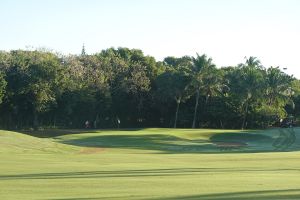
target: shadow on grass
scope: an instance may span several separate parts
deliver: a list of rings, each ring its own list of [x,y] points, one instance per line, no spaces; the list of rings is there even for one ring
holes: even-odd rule
[[[244,133],[221,133],[213,135],[207,140],[191,140],[170,135],[160,135],[156,134],[150,135],[101,135],[89,136],[84,138],[68,139],[63,139],[59,142],[66,144],[85,147],[115,148],[135,149],[142,150],[149,150],[158,151],[157,153],[230,153],[248,153],[271,152],[277,151],[272,145],[274,139],[270,136],[242,132]],[[239,142],[247,144],[247,145],[240,148],[232,149],[228,149],[224,151],[216,144],[219,142]],[[292,148],[286,149],[281,151],[293,151],[300,150],[300,146],[295,146]]]
[[[256,131],[230,132],[212,134],[207,140],[187,139],[184,138],[166,134],[128,134],[128,135],[113,133],[109,135],[101,133],[102,131],[106,133],[110,131],[138,131],[143,129],[102,130],[89,130],[83,129],[81,130],[59,129],[57,130],[49,130],[22,132],[24,133],[39,137],[53,137],[71,134],[94,133],[98,134],[90,135],[73,139],[61,138],[56,141],[66,144],[84,147],[117,148],[148,150],[157,151],[157,153],[238,153],[249,153],[291,151],[299,151],[300,149],[299,141],[297,141],[295,136],[293,143],[287,143],[289,137],[282,137],[289,133],[284,129],[275,130],[270,134],[262,134]],[[235,147],[233,148],[226,148],[226,143]],[[277,138],[281,140],[276,140],[276,134],[281,136]],[[217,144],[222,142],[222,146]],[[236,145],[240,143],[244,145]]]
[[[98,200],[101,198],[87,198],[89,197],[83,198],[76,197],[74,198],[60,198],[46,199],[49,200]]]
[[[272,140],[272,138],[270,136],[259,134],[243,132],[244,133],[226,133],[216,134],[210,137],[210,141],[213,142],[242,142],[246,143],[253,142],[271,142]]]
[[[287,189],[285,190],[265,190],[261,191],[239,192],[226,193],[208,194],[199,195],[183,196],[174,197],[158,198],[150,198],[146,200],[201,200],[251,200],[255,199],[256,200],[280,200],[284,199],[295,200],[299,200],[300,198],[300,189]]]
[[[96,130],[88,129],[47,129],[43,130],[35,130],[37,131],[29,130],[21,130],[17,131],[17,132],[28,135],[40,138],[51,138],[59,136],[67,135],[72,134],[92,133],[96,133],[97,132]]]
[[[65,140],[61,141],[62,143],[79,146],[88,147],[116,148],[136,149],[143,150],[155,150],[167,153],[195,153],[207,151],[213,151],[217,148],[213,145],[208,143],[204,140],[190,140],[174,136],[168,135],[164,135],[150,134],[148,135],[105,135],[93,136],[84,138],[76,139]]]
[[[209,194],[198,195],[184,196],[168,197],[156,198],[139,198],[137,199],[148,200],[254,200],[252,199],[259,200],[299,200],[300,198],[300,189],[287,189],[285,190],[264,190],[260,191],[240,192],[225,193]],[[85,197],[87,198],[63,198],[55,199],[57,198],[49,199],[48,200],[85,200],[106,199],[120,199],[120,200],[125,198],[127,197],[107,197],[91,198]]]
[[[73,172],[51,173],[24,174],[10,175],[0,175],[0,180],[3,181],[8,180],[39,179],[43,179],[47,180],[52,179],[81,179],[86,178],[90,179],[109,178],[128,178],[137,177],[135,178],[142,177],[157,177],[180,176],[193,176],[201,174],[231,173],[239,173],[243,172],[248,173],[255,172],[253,173],[260,172],[276,173],[290,171],[295,171],[296,173],[300,172],[300,168],[292,169],[284,169],[286,168],[278,169],[269,169],[263,170],[255,168],[194,168],[170,168],[168,169],[156,169],[134,170],[126,170],[104,171],[91,171]]]
[[[103,131],[107,132],[108,131],[135,131],[144,130],[142,129],[137,129],[138,128],[134,129],[93,129],[53,129],[35,130],[37,131],[31,130],[22,130],[16,131],[23,134],[29,135],[40,138],[51,138],[59,136],[67,135],[72,134],[93,133],[98,133]]]
[[[205,194],[186,196],[167,197],[155,198],[139,198],[137,199],[148,200],[254,200],[252,199],[259,200],[299,200],[300,198],[300,189],[286,189],[284,190],[263,190],[257,191],[241,192],[223,193],[209,194]],[[120,199],[120,200],[125,198],[127,197],[107,197],[91,198],[85,197],[87,198],[63,198],[55,199],[57,198],[49,199],[48,200],[85,200],[106,199]],[[134,198],[132,199],[136,199],[138,198]]]
[[[55,198],[45,199],[48,200],[118,200],[131,199],[140,200],[145,199],[145,195],[141,196],[142,195],[129,195],[117,197],[112,195],[113,196],[106,196],[102,197],[104,196],[98,197],[84,197],[80,198],[82,197],[66,198]]]

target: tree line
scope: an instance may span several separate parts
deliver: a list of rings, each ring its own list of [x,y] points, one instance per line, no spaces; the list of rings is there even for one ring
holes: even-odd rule
[[[144,55],[140,49],[116,48],[110,48],[89,56],[83,47],[81,55],[61,55],[50,51],[40,50],[30,51],[24,50],[0,51],[0,127],[4,129],[20,129],[46,127],[73,128],[83,128],[85,122],[90,121],[93,128],[114,128],[119,126],[123,128],[150,127],[172,127],[197,128],[201,127],[220,128],[264,128],[272,125],[288,115],[298,116],[300,112],[300,84],[299,80],[281,71],[279,67],[264,67],[257,58],[253,57],[246,58],[244,63],[226,67],[217,67],[210,58],[205,55],[174,57],[167,57],[162,61],[156,61],[153,57]]]

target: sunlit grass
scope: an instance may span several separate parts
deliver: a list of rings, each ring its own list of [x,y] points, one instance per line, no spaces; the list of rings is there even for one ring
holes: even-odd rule
[[[64,135],[71,130],[58,130],[46,131],[43,138],[39,138],[14,132],[0,131],[0,199],[44,199],[84,200],[91,199],[132,199],[155,200],[162,199],[173,200],[186,199],[190,200],[199,199],[284,199],[300,199],[300,143],[298,138],[291,146],[283,150],[275,149],[272,145],[274,141],[281,133],[276,129],[265,131],[250,131],[199,129],[138,129],[136,130],[93,130],[83,132],[82,130],[73,130],[72,134]],[[228,142],[245,142],[248,146],[243,148],[222,150],[214,143],[219,141]],[[298,137],[298,129],[294,129]]]

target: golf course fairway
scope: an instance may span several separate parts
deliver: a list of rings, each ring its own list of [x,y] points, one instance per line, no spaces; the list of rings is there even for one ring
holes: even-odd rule
[[[251,131],[208,129],[152,129],[112,130],[51,130],[26,133],[6,131],[0,131],[0,200],[95,200],[99,199],[108,200],[124,200],[128,199],[139,200],[194,200],[198,199],[217,200],[231,200],[300,199],[300,129],[274,129]]]

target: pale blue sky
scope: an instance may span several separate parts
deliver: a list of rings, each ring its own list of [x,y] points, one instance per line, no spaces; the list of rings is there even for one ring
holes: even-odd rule
[[[235,65],[244,61],[245,56],[257,56],[265,66],[279,66],[288,68],[288,72],[300,78],[300,0],[0,0],[0,50],[23,49],[27,46],[40,47],[46,47],[65,54],[70,53],[80,54],[83,42],[85,44],[87,53],[94,53],[109,47],[125,47],[142,49],[146,55],[150,55],[160,60],[167,56],[177,56],[190,55],[194,56],[196,52],[200,54],[204,53],[213,58],[214,62],[219,66]]]

